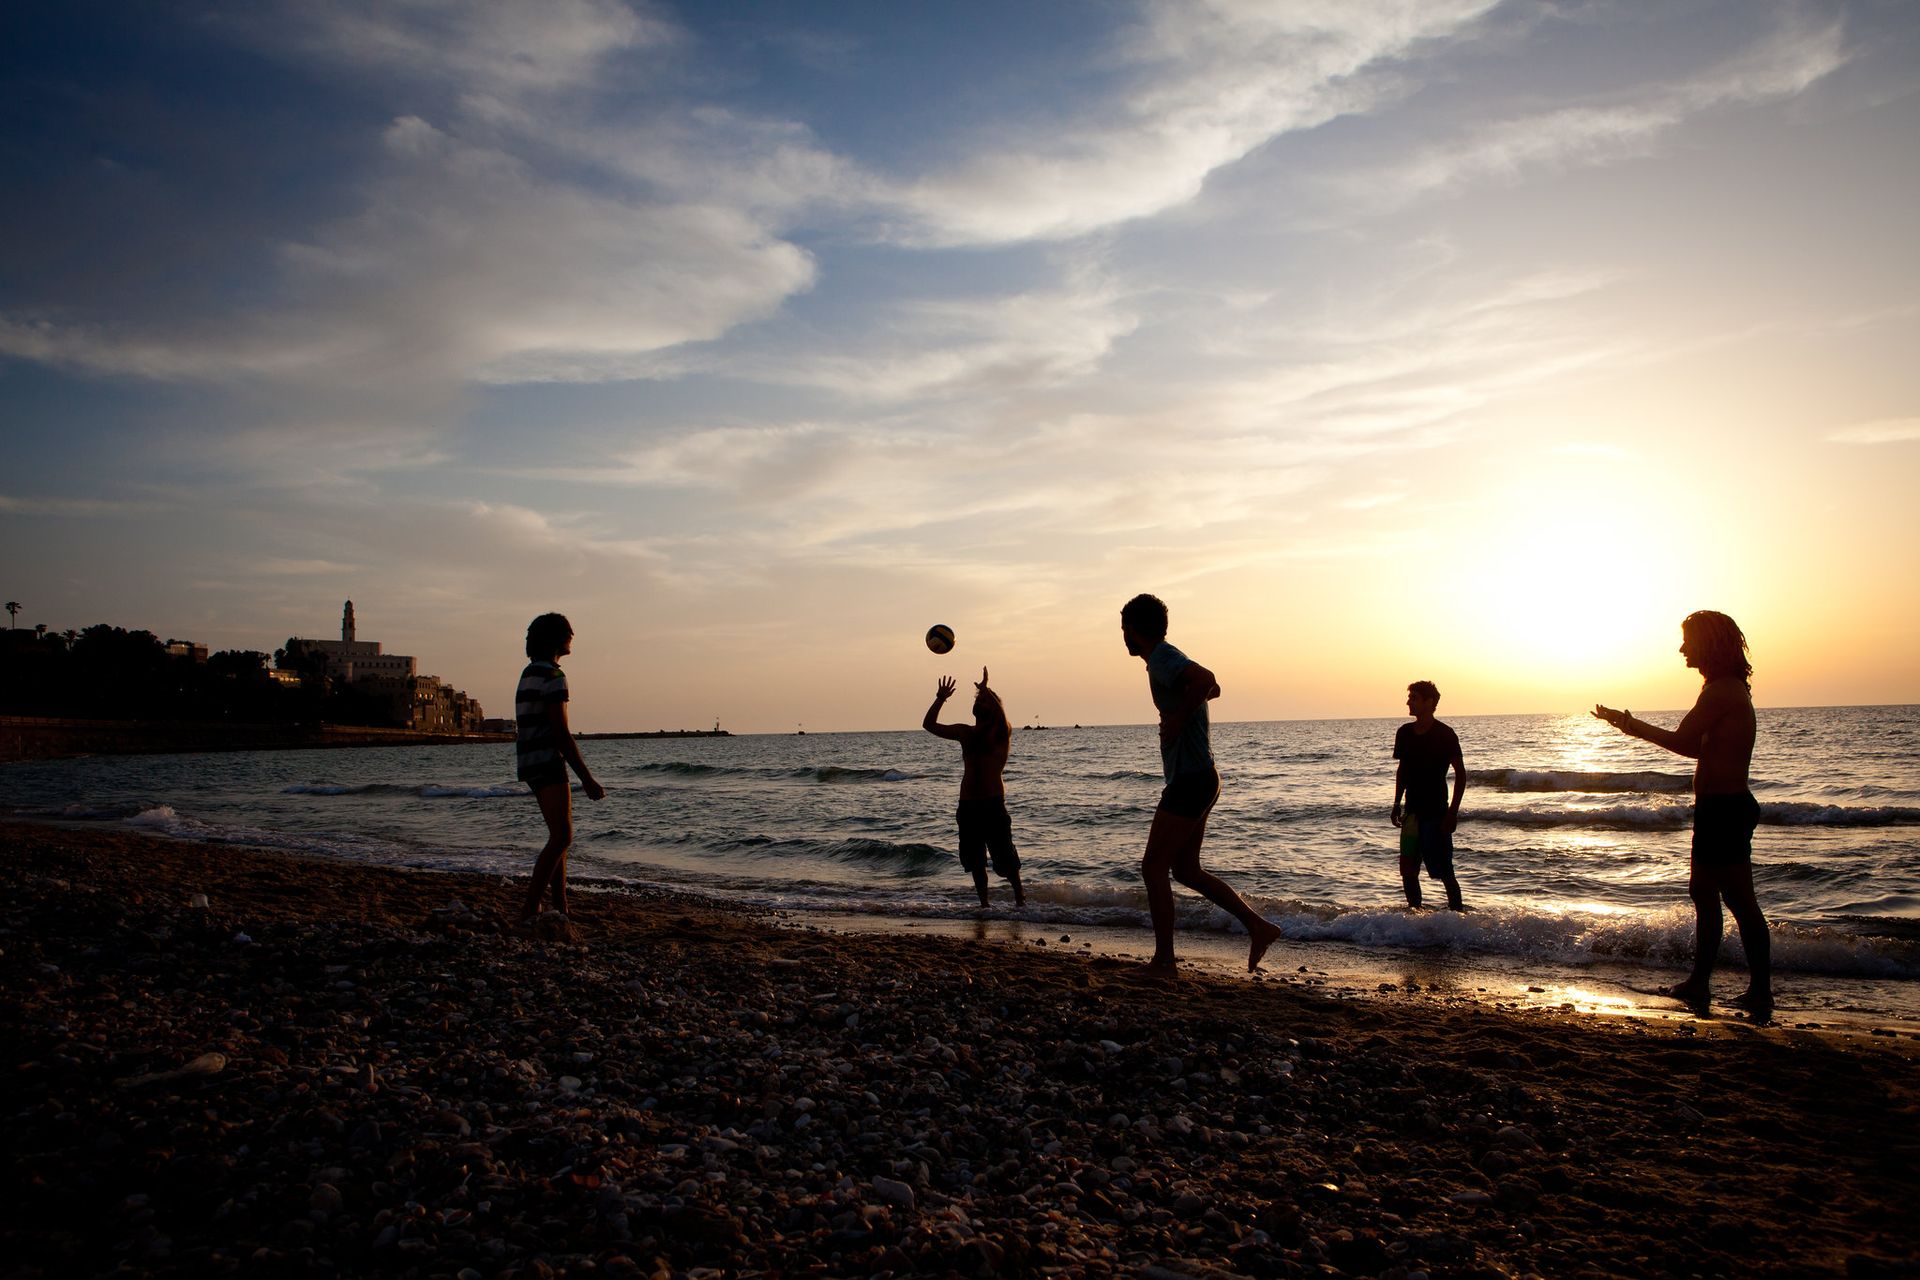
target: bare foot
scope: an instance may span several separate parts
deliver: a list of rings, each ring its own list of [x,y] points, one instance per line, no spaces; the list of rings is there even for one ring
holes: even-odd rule
[[[1732,998],[1729,1003],[1748,1012],[1756,1022],[1770,1021],[1774,1012],[1774,1003],[1771,991],[1757,991],[1750,988],[1745,992]]]
[[[1175,959],[1170,956],[1162,957],[1156,955],[1145,964],[1144,968],[1148,974],[1158,977],[1171,977],[1177,973],[1177,967]]]
[[[1248,963],[1248,972],[1257,972],[1264,956],[1272,944],[1281,937],[1281,929],[1264,920],[1258,922],[1261,927],[1250,933],[1250,945]]]
[[[1658,988],[1655,994],[1677,1000],[1697,1010],[1703,1009],[1710,1003],[1710,989],[1706,983],[1691,980]]]

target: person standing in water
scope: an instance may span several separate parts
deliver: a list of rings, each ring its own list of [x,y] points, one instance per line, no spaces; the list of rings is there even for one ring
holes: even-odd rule
[[[1407,686],[1407,708],[1414,721],[1398,727],[1392,752],[1398,763],[1390,822],[1400,830],[1400,874],[1409,906],[1417,909],[1423,904],[1419,876],[1423,862],[1429,875],[1444,885],[1450,910],[1465,911],[1454,868],[1452,840],[1465,787],[1465,772],[1459,739],[1452,728],[1434,717],[1440,695],[1436,685],[1423,679]],[[1453,770],[1452,801],[1447,801],[1446,776],[1449,767]],[[1402,797],[1407,801],[1403,816]]]
[[[1762,1021],[1773,1015],[1770,934],[1754,891],[1751,856],[1760,807],[1749,789],[1749,774],[1757,724],[1749,685],[1752,670],[1745,638],[1733,620],[1722,612],[1698,611],[1683,619],[1680,653],[1704,678],[1700,694],[1677,728],[1669,731],[1636,718],[1630,712],[1596,705],[1593,714],[1623,732],[1696,760],[1689,893],[1696,911],[1695,953],[1689,978],[1660,992],[1704,1012],[1710,1001],[1710,981],[1723,932],[1722,899],[1736,920],[1750,973],[1749,988],[1732,1002]]]
[[[1154,968],[1170,972],[1175,966],[1174,935],[1175,907],[1169,876],[1204,896],[1239,921],[1249,934],[1248,971],[1255,971],[1281,930],[1257,914],[1232,887],[1201,867],[1199,860],[1207,819],[1220,793],[1220,780],[1211,752],[1207,702],[1221,695],[1215,675],[1167,642],[1168,607],[1154,595],[1141,594],[1128,601],[1120,613],[1126,652],[1145,661],[1153,700],[1159,714],[1159,737],[1165,786],[1153,819],[1141,867],[1155,936]]]
[[[1019,856],[1011,835],[1010,817],[1006,808],[1003,774],[1010,750],[1011,726],[998,694],[988,687],[988,672],[984,666],[972,705],[973,725],[938,723],[941,708],[955,693],[957,682],[949,676],[938,681],[935,698],[923,718],[923,728],[934,735],[960,743],[964,771],[956,814],[961,865],[972,876],[982,908],[990,906],[987,870],[989,854],[994,872],[1011,883],[1016,908],[1024,906]]]
[[[570,653],[573,631],[567,619],[556,612],[537,616],[528,627],[525,648],[529,662],[522,672],[515,697],[517,777],[530,785],[548,829],[548,839],[538,856],[519,920],[522,925],[530,924],[539,913],[542,898],[551,888],[554,909],[564,921],[567,912],[566,861],[573,838],[572,804],[566,769],[571,766],[588,797],[597,802],[607,794],[586,766],[568,725],[568,685],[557,661]]]

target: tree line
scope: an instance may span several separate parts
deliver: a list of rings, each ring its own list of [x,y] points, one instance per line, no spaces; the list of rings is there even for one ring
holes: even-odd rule
[[[204,661],[168,652],[168,645],[149,631],[125,629],[102,623],[78,631],[8,630],[0,647],[0,714],[89,719],[211,721],[266,724],[346,724],[378,726],[394,723],[390,702],[357,689],[326,669],[321,657],[293,638],[271,657],[274,666],[301,673],[299,684],[284,684],[270,675],[270,654],[252,650],[225,650],[209,654]]]

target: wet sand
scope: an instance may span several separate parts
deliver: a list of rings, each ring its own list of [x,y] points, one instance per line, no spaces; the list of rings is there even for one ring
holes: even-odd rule
[[[1919,1275],[1920,1047],[1901,1037],[1594,1015],[1418,997],[1332,998],[1300,982],[1236,980],[1201,969],[1167,983],[1121,956],[939,936],[821,933],[660,890],[576,895],[573,940],[522,939],[501,929],[519,887],[494,877],[410,873],[107,832],[0,826],[0,963],[7,1159],[0,1275],[153,1274],[506,1276],[1095,1275],[1465,1277]]]

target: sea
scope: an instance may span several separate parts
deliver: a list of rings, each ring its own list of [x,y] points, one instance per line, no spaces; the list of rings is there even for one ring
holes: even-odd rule
[[[1215,724],[1213,744],[1225,786],[1208,828],[1203,860],[1284,931],[1266,972],[1348,993],[1452,998],[1565,1010],[1659,1014],[1654,988],[1684,975],[1694,938],[1687,895],[1690,763],[1582,715],[1451,716],[1469,769],[1455,856],[1469,911],[1407,911],[1398,878],[1391,745],[1398,718]],[[577,792],[573,885],[640,883],[690,890],[780,914],[790,923],[836,930],[946,933],[1078,953],[1146,954],[1152,948],[1138,866],[1161,784],[1155,728],[1132,725],[1018,729],[1005,777],[1028,903],[1017,912],[1002,881],[984,913],[957,859],[953,808],[962,766],[955,744],[915,731],[583,740],[583,752],[609,795],[597,804]],[[524,875],[545,835],[535,804],[514,776],[511,744],[105,757],[0,765],[0,812],[35,820],[121,826],[181,839],[412,868]],[[1752,787],[1761,807],[1754,882],[1771,927],[1782,1021],[1805,1026],[1881,1026],[1920,1031],[1920,706],[1762,709]],[[1182,958],[1225,972],[1244,969],[1245,935],[1211,903],[1177,888]],[[1728,995],[1746,986],[1740,942],[1729,918],[1718,985]],[[1672,726],[1679,711],[1644,718]]]

